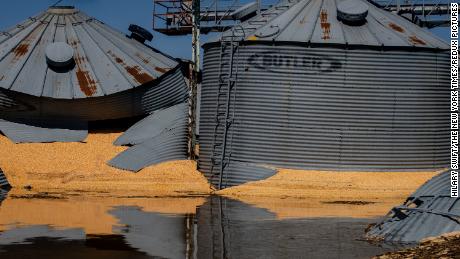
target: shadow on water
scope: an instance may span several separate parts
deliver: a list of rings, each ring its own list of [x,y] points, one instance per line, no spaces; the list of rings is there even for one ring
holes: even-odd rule
[[[395,249],[394,247],[383,247],[371,244],[361,240],[365,227],[376,219],[336,218],[277,219],[276,215],[265,209],[257,208],[235,200],[215,196],[211,196],[200,206],[196,209],[196,213],[176,213],[172,214],[146,211],[139,206],[121,204],[116,206],[111,206],[106,213],[113,217],[117,223],[112,225],[111,233],[87,233],[84,227],[75,223],[76,228],[69,224],[63,227],[52,220],[54,215],[65,214],[60,206],[53,208],[52,204],[71,202],[63,200],[55,200],[47,202],[46,213],[52,214],[44,225],[43,220],[36,224],[4,219],[8,217],[15,218],[14,213],[6,216],[9,206],[0,207],[0,258],[173,258],[366,258]],[[29,205],[41,199],[29,199]],[[7,201],[12,202],[19,199],[9,197]],[[91,220],[96,222],[101,219],[95,216]],[[38,213],[36,217],[44,217]]]

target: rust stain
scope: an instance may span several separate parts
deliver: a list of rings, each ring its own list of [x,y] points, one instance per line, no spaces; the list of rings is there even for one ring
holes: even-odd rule
[[[169,71],[171,69],[167,68],[155,67],[155,70],[161,73],[165,73]]]
[[[135,65],[136,66],[128,66],[124,60],[116,55],[116,54],[109,50],[107,53],[112,56],[117,63],[123,66],[126,71],[139,83],[142,84],[149,82],[155,79],[155,78],[144,72],[142,70],[139,66]]]
[[[78,64],[82,64],[87,62],[88,61],[86,57],[82,57],[77,55],[75,58],[74,57],[76,63]]]
[[[24,56],[29,50],[29,44],[27,43],[21,43],[23,44],[19,44],[13,51],[15,56],[15,59]]]
[[[13,49],[13,55],[14,53],[13,62],[17,62],[18,60],[29,52],[30,48],[30,46],[35,40],[38,37],[42,27],[45,25],[41,24],[17,46]]]
[[[320,23],[322,30],[323,36],[322,34],[322,39],[326,39],[324,40],[330,39],[330,27],[331,27],[329,22],[328,21],[328,14],[326,10],[322,9],[320,15]]]
[[[79,45],[80,41],[73,39],[71,40],[69,41],[71,42],[69,42],[72,47],[75,47]]]
[[[399,25],[392,23],[390,23],[388,24],[390,28],[398,32],[403,33],[406,31],[401,27]]]
[[[136,53],[135,55],[142,60],[145,64],[149,64],[150,63],[148,59],[144,57],[139,53]]]
[[[409,39],[410,42],[415,45],[426,45],[426,43],[422,40],[418,38],[414,35],[412,36],[410,36]]]
[[[84,70],[84,66],[83,64],[87,62],[87,58],[83,56],[79,56],[77,52],[75,59],[76,67],[77,65],[76,75],[81,91],[86,95],[84,96],[90,97],[97,93],[97,85],[96,81],[92,78],[89,72]]]
[[[122,59],[117,57],[115,59],[117,63],[122,64],[124,63]]]
[[[96,83],[91,77],[88,71],[82,71],[79,67],[76,72],[77,79],[79,83],[81,91],[87,96],[93,96],[97,91]]]
[[[148,74],[144,72],[142,72],[140,67],[136,65],[137,66],[126,66],[125,68],[127,72],[133,76],[136,80],[137,81],[142,84],[152,81],[154,78]]]

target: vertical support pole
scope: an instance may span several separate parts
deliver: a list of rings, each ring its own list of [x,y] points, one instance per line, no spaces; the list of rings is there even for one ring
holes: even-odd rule
[[[189,157],[191,160],[195,160],[197,156],[196,151],[196,113],[197,95],[197,91],[200,68],[200,0],[192,0],[192,60],[190,72],[190,87],[189,110]]]

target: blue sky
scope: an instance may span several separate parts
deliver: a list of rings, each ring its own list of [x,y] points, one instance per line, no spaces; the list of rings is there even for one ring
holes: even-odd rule
[[[64,0],[59,4],[64,5],[73,5],[88,14],[102,21],[123,32],[128,33],[127,29],[130,23],[137,24],[151,31],[152,31],[152,26],[153,0]],[[29,17],[37,14],[56,2],[56,0],[2,0],[0,6],[0,31],[12,26]],[[175,57],[187,59],[191,59],[191,41],[190,36],[166,36],[159,33],[154,33],[154,39],[151,44],[154,47]],[[449,37],[449,32],[448,28],[438,28],[432,31],[447,41]],[[202,35],[202,43],[209,39],[210,35]],[[275,2],[272,0],[263,0],[262,3]]]
[[[151,31],[152,27],[153,0],[63,0],[59,5],[73,5],[87,14],[96,18],[123,32],[128,33],[128,27],[131,23],[139,25]],[[0,5],[0,31],[12,26],[29,17],[37,14],[56,2],[56,0],[1,0]],[[154,33],[154,39],[150,45],[173,56],[186,59],[191,59],[191,41],[190,37],[184,36],[167,37],[159,33]]]

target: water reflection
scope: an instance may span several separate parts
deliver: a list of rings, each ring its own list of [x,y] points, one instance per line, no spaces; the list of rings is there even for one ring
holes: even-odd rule
[[[78,197],[45,199],[41,198],[29,199],[23,196],[10,194],[0,207],[0,257],[64,258],[170,258],[340,258],[365,258],[391,250],[357,240],[362,236],[364,228],[374,219],[327,218],[278,219],[275,214],[266,209],[258,208],[235,200],[214,196],[206,198],[199,197],[189,198],[155,198],[151,197],[123,198]]]
[[[116,217],[121,225],[115,228],[113,232],[123,234],[126,243],[140,251],[144,252],[148,254],[168,258],[179,258],[190,257],[190,249],[192,240],[191,229],[193,224],[194,216],[190,214],[183,215],[165,214],[146,212],[137,207],[127,207],[119,206],[109,212]]]

